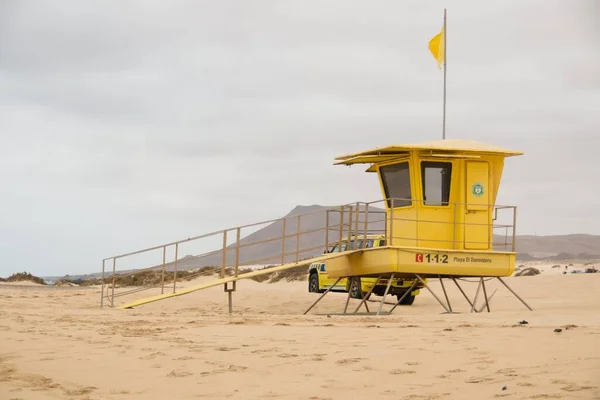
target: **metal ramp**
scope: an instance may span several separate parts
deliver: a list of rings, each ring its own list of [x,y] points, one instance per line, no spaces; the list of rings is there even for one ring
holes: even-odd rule
[[[316,207],[305,207],[295,210],[286,217],[222,230],[107,258],[102,261],[102,290],[100,306],[127,308],[178,296],[211,287],[233,283],[233,288],[226,286],[226,291],[235,291],[235,281],[242,279],[249,279],[295,269],[301,269],[314,261],[329,259],[336,255],[323,253],[335,244],[340,244],[342,238],[360,234],[385,234],[386,226],[385,210],[368,203],[357,203],[326,208]],[[193,290],[177,287],[183,282],[201,277],[219,275],[213,282],[194,286]],[[139,292],[160,289],[160,294],[146,299],[123,302]]]

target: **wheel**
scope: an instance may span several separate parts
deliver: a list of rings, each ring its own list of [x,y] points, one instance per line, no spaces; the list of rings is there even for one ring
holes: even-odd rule
[[[401,305],[411,305],[414,303],[415,299],[416,296],[410,294],[405,297],[404,298],[400,304]],[[398,300],[400,300],[404,294],[403,292],[402,294],[398,294],[396,295]]]
[[[361,281],[359,277],[352,277],[350,281],[350,289],[349,287],[350,295],[351,297],[357,299],[362,299],[365,294],[361,289]],[[370,298],[370,294],[366,299]]]
[[[318,274],[316,273],[312,273],[309,278],[309,292],[318,293],[319,291],[319,283]]]

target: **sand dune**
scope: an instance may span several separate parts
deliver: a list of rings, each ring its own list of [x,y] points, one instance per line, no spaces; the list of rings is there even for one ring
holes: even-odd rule
[[[227,315],[226,295],[220,287],[131,310],[98,309],[99,289],[0,286],[0,399],[250,399],[276,398],[289,399],[350,399],[382,397],[392,399],[600,399],[600,317],[597,294],[600,289],[600,274],[564,275],[550,271],[541,275],[507,279],[535,309],[531,313],[504,289],[490,281],[488,292],[498,289],[491,303],[492,313],[468,314],[469,307],[454,286],[448,292],[457,314],[447,315],[429,293],[422,293],[413,306],[398,308],[391,316],[326,316],[343,310],[345,294],[328,295],[308,316],[300,315],[318,295],[307,293],[304,282],[266,284],[242,280],[234,297],[234,315]],[[465,287],[472,296],[477,285],[465,283]]]

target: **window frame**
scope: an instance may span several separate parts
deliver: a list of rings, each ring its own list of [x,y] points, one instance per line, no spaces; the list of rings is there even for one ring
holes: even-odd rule
[[[414,182],[412,174],[411,162],[409,158],[401,160],[395,160],[392,162],[384,164],[378,166],[378,173],[380,180],[383,192],[386,199],[386,204],[388,209],[392,209],[392,198],[397,199],[394,197],[390,196],[389,190],[383,171],[387,167],[394,166],[402,164],[406,164],[408,172],[408,179],[410,195],[410,200],[402,200],[403,204],[399,205],[396,202],[400,200],[396,200],[394,204],[394,209],[399,208],[408,208],[414,206]]]
[[[422,206],[432,208],[447,208],[452,205],[451,196],[453,186],[453,178],[455,174],[454,169],[454,163],[451,161],[445,161],[424,159],[419,162],[421,179],[420,180],[420,184],[422,200]],[[426,193],[425,171],[428,166],[435,168],[435,164],[443,166],[449,166],[449,176],[447,192],[447,201],[444,201],[444,180],[442,179],[441,193],[442,197],[439,203],[433,204],[427,204],[425,195]]]

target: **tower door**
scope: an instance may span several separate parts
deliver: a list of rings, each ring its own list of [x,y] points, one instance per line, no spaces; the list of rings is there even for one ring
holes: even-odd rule
[[[489,164],[482,161],[465,161],[465,168],[466,172],[465,187],[466,193],[465,200],[464,241],[464,248],[476,250],[491,250],[491,214],[492,208],[490,204]]]

